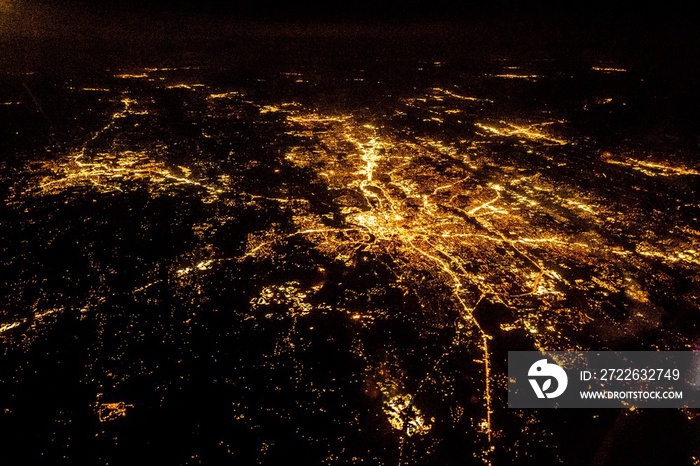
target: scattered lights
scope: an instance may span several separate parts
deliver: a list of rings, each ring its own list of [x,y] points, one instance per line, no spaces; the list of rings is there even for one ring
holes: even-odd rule
[[[636,250],[637,254],[647,257],[659,259],[670,264],[681,262],[694,265],[700,265],[700,252],[694,249],[689,249],[681,251],[662,251],[648,244],[638,244]]]
[[[42,311],[37,310],[30,319],[23,319],[16,321],[0,325],[0,334],[4,333],[21,326],[27,324],[27,325],[31,324],[30,327],[36,327],[46,323],[46,318],[50,316],[58,313],[64,310],[61,308],[50,308],[52,309],[40,310]]]
[[[274,113],[282,111],[282,108],[278,106],[270,105],[265,105],[260,108],[260,112],[261,114],[270,113]]]
[[[308,290],[302,289],[301,284],[297,281],[291,281],[283,284],[266,286],[260,292],[258,296],[251,299],[250,304],[253,311],[263,311],[266,318],[280,318],[284,316],[274,314],[270,312],[274,305],[285,310],[294,319],[305,316],[311,313],[313,307],[307,300],[309,296],[317,290],[312,289]]]
[[[187,267],[176,270],[176,275],[181,276],[188,275],[196,270],[203,271],[210,270],[215,262],[216,261],[212,259],[208,259],[210,260],[201,261],[193,267]]]
[[[384,411],[388,418],[389,422],[394,429],[404,432],[409,437],[416,435],[425,435],[431,430],[432,425],[426,422],[425,418],[417,407],[412,403],[412,399],[410,395],[397,395],[386,401],[384,407]]]
[[[133,405],[122,402],[113,402],[109,403],[99,403],[97,408],[97,412],[98,416],[100,422],[111,422],[123,417],[126,417],[127,413],[127,409],[135,407]]]
[[[492,77],[506,79],[518,79],[531,80],[535,80],[541,77],[540,75],[532,74],[521,74],[506,73],[502,74],[489,75]]]
[[[647,291],[642,289],[638,283],[633,282],[628,284],[625,288],[625,293],[627,297],[639,303],[646,304],[650,302],[649,295]]]
[[[586,212],[590,214],[597,214],[597,209],[593,206],[591,206],[577,200],[572,200],[568,199],[567,198],[566,203],[567,204],[574,207]]]
[[[553,122],[548,122],[526,126],[521,126],[503,121],[500,121],[498,126],[477,123],[474,125],[481,129],[498,136],[509,137],[515,136],[524,138],[533,141],[547,144],[568,145],[569,141],[553,137],[544,133],[540,130],[541,127],[563,122],[559,121]]]
[[[5,324],[0,325],[0,333],[3,333],[12,329],[20,326],[22,322],[16,321],[17,322],[13,322]]]
[[[138,73],[134,74],[128,73],[121,73],[123,74],[119,74],[115,75],[116,78],[123,79],[145,79],[149,77],[150,76],[146,73]]]
[[[607,67],[595,66],[591,68],[591,70],[605,73],[623,73],[627,72],[627,70],[623,68],[611,67]]]
[[[484,102],[493,103],[493,100],[480,98],[471,96],[466,96],[458,94],[452,91],[437,87],[432,89],[436,94],[440,94],[457,99],[465,101],[478,102]]]
[[[640,172],[648,176],[700,176],[700,172],[694,169],[683,167],[673,166],[663,163],[643,161],[627,157],[616,158],[611,154],[606,152],[601,156],[601,160],[609,164],[624,166]]]
[[[117,155],[100,154],[87,161],[82,161],[85,157],[81,154],[69,157],[67,161],[52,162],[46,162],[45,169],[51,173],[43,178],[37,188],[43,194],[48,195],[58,193],[77,186],[87,186],[104,193],[123,191],[137,186],[135,182],[144,181],[155,187],[166,190],[171,186],[184,185],[191,185],[203,188],[213,194],[217,193],[216,188],[207,186],[196,180],[187,177],[181,168],[166,168],[162,162],[157,162],[148,153],[142,152],[125,151]]]
[[[211,268],[212,266],[213,260],[207,260],[205,261],[199,262],[196,266],[197,269],[200,270],[207,270]]]
[[[51,195],[61,193],[73,188],[82,187],[90,188],[102,193],[123,192],[146,186],[153,191],[168,191],[175,187],[189,185],[205,192],[204,202],[210,202],[218,197],[223,191],[221,187],[205,183],[193,178],[191,169],[183,166],[168,167],[164,161],[158,160],[158,155],[145,151],[136,151],[115,149],[114,153],[99,153],[88,155],[89,144],[111,131],[119,121],[135,116],[149,114],[144,110],[134,110],[138,103],[134,98],[125,97],[121,99],[123,109],[113,114],[107,125],[93,135],[80,151],[55,160],[45,161],[40,171],[46,173],[31,192],[43,195]]]
[[[213,100],[218,99],[229,99],[239,97],[243,96],[242,95],[241,93],[234,91],[230,91],[232,92],[220,93],[216,93],[210,94],[208,98]]]
[[[166,86],[166,89],[182,89],[194,91],[198,90],[198,88],[202,88],[206,86],[203,84],[193,84],[177,83],[179,84],[174,84]]]

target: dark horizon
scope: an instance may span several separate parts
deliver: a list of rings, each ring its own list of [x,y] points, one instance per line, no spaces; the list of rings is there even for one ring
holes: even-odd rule
[[[602,2],[571,3],[539,1],[531,2],[515,2],[503,0],[494,2],[418,1],[403,1],[387,0],[376,2],[368,0],[336,2],[266,0],[259,2],[224,2],[220,0],[183,0],[172,2],[160,0],[119,0],[105,1],[83,0],[1,0],[0,5],[0,36],[70,36],[91,31],[117,34],[124,31],[135,32],[150,25],[157,31],[172,25],[185,26],[214,36],[228,32],[226,25],[264,24],[281,26],[300,24],[311,28],[332,26],[337,28],[408,27],[419,29],[422,24],[428,25],[428,30],[418,33],[430,33],[430,25],[447,23],[461,27],[489,28],[494,35],[508,34],[511,29],[519,32],[528,29],[535,33],[575,29],[592,34],[639,34],[666,31],[679,35],[693,36],[696,20],[689,7],[677,6],[671,3],[630,7]],[[178,34],[177,30],[171,29],[163,32]]]

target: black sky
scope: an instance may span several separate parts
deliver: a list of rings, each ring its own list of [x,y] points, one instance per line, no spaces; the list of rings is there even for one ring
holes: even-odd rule
[[[126,40],[147,43],[155,41],[196,37],[209,40],[243,34],[293,35],[378,33],[388,35],[397,31],[401,34],[465,37],[472,42],[492,41],[523,47],[538,47],[545,42],[557,46],[559,42],[574,40],[585,45],[590,42],[599,48],[622,48],[624,53],[646,54],[645,49],[663,40],[671,48],[692,42],[693,51],[700,39],[697,17],[690,2],[682,7],[673,1],[651,3],[602,1],[496,0],[228,0],[0,0],[0,5],[12,5],[0,10],[0,40],[17,37],[33,39],[77,38],[76,43],[91,44],[98,41]],[[666,54],[666,47],[656,47],[655,54]]]
[[[694,10],[689,2],[665,1],[639,2],[621,2],[597,0],[581,1],[562,0],[558,1],[544,0],[517,1],[512,0],[289,0],[77,0],[14,0],[37,4],[61,6],[73,9],[109,12],[134,12],[160,14],[168,13],[185,14],[210,14],[241,18],[312,21],[319,20],[328,21],[369,20],[390,21],[394,20],[465,21],[500,15],[520,17],[565,16],[583,21],[616,20],[640,21],[653,20],[660,21],[687,18]]]

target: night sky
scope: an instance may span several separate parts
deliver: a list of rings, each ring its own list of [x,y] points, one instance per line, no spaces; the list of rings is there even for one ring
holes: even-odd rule
[[[49,4],[102,9],[131,10],[211,12],[267,18],[288,17],[302,19],[390,18],[433,19],[467,19],[476,16],[513,12],[521,15],[554,13],[583,15],[587,19],[608,15],[633,18],[650,17],[661,15],[682,16],[692,10],[688,7],[684,8],[671,2],[636,2],[592,1],[581,2],[541,0],[527,1],[497,0],[345,0],[335,1],[301,0],[290,1],[274,0],[253,0],[235,1],[213,0],[62,0],[55,2],[44,2]]]
[[[325,22],[449,22],[501,21],[515,24],[525,21],[541,21],[543,25],[555,26],[563,21],[574,22],[581,26],[604,24],[612,27],[619,26],[645,28],[680,23],[692,26],[695,17],[689,4],[684,5],[673,2],[617,2],[601,1],[573,2],[538,0],[533,1],[483,0],[460,1],[448,0],[355,0],[334,1],[302,0],[291,1],[265,0],[225,1],[219,0],[61,0],[0,0],[0,11],[5,22],[14,12],[16,21],[26,22],[45,16],[56,18],[63,13],[70,15],[60,19],[68,23],[79,20],[84,16],[106,16],[114,20],[132,13],[157,21],[169,16],[207,17],[219,19],[238,20]]]

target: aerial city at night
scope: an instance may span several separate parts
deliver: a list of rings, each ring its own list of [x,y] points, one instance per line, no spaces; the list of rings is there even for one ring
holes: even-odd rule
[[[289,19],[262,17],[261,9],[181,8],[108,4],[1,0],[0,23],[0,415],[2,464],[76,465],[283,465],[293,460],[305,465],[700,465],[700,409],[508,409],[507,351],[700,351],[700,81],[697,39],[672,26],[647,30],[629,23],[624,34],[601,22],[594,37],[580,24],[539,29],[510,16],[511,31],[490,17],[502,9],[477,8],[479,19],[469,23],[464,10],[416,5],[399,20],[369,20],[339,10]]]

